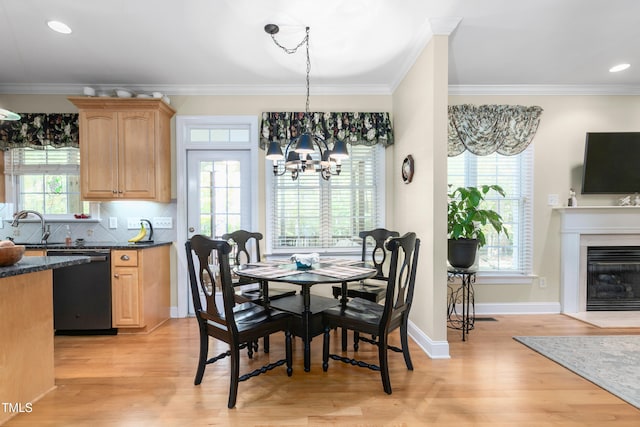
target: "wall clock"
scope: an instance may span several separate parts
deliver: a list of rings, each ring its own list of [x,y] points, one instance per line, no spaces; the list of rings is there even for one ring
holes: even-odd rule
[[[402,166],[402,176],[404,183],[410,183],[412,180],[414,172],[414,161],[412,156],[408,155],[404,160]]]

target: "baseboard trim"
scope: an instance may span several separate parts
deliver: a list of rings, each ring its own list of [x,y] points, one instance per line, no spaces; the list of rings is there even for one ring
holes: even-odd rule
[[[409,321],[408,324],[408,334],[431,359],[450,359],[449,348],[448,341],[434,341],[416,326],[413,322]]]

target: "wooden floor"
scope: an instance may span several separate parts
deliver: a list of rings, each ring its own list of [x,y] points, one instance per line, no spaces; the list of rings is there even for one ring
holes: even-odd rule
[[[562,315],[531,315],[527,316],[494,316],[495,321],[478,321],[467,342],[461,342],[459,331],[449,330],[451,360],[430,360],[413,342],[411,349],[415,371],[407,371],[400,354],[390,353],[393,395],[383,393],[379,373],[333,361],[327,373],[321,371],[322,340],[316,337],[312,344],[312,369],[308,374],[302,370],[302,343],[296,339],[294,350],[294,375],[289,379],[282,367],[240,384],[237,407],[231,410],[226,407],[228,392],[228,364],[227,360],[208,366],[201,386],[193,386],[198,348],[196,319],[172,319],[150,334],[136,336],[126,335],[94,337],[56,337],[56,389],[33,404],[32,412],[19,414],[7,422],[6,426],[283,426],[405,426],[441,425],[456,426],[640,426],[640,411],[634,407],[513,340],[513,335],[561,335],[638,334],[640,329],[601,329]],[[273,336],[271,354],[259,353],[257,359],[241,366],[244,373],[271,358],[280,358],[284,339]],[[369,344],[363,343],[359,354],[372,360],[377,357]],[[340,342],[335,334],[332,345]]]

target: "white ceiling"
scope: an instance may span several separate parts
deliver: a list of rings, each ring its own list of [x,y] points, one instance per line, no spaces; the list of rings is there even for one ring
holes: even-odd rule
[[[125,87],[138,91],[159,90],[169,94],[261,93],[301,93],[304,89],[305,59],[303,49],[291,56],[276,47],[263,28],[266,23],[277,23],[282,30],[276,37],[285,46],[294,47],[304,36],[304,26],[310,26],[311,93],[392,93],[432,34],[450,31],[449,84],[453,87],[538,87],[580,91],[587,90],[617,93],[640,93],[640,0],[228,0],[0,0],[0,93],[80,93],[85,85],[101,88]],[[70,36],[52,32],[45,24],[50,19],[62,20],[74,30]],[[617,74],[607,72],[612,64],[628,61],[632,68]]]

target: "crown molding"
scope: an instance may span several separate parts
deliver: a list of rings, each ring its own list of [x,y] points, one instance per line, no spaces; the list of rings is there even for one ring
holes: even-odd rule
[[[107,84],[99,85],[90,85],[98,91],[112,91],[116,89],[125,87],[136,93],[149,93],[157,91],[167,95],[206,96],[242,96],[305,95],[305,87],[298,85],[187,85]],[[533,95],[541,96],[564,95],[624,95],[635,96],[640,95],[640,86],[632,85],[449,85],[449,95]],[[343,96],[348,95],[372,95],[387,96],[391,95],[401,80],[400,76],[404,76],[413,62],[408,61],[406,71],[399,74],[398,81],[391,85],[312,85],[311,94],[316,96],[325,95]],[[83,95],[83,88],[88,85],[77,84],[0,84],[0,94],[49,95]]]
[[[628,85],[449,85],[449,95],[537,95],[542,96],[565,95],[640,95],[640,86]]]
[[[0,84],[0,94],[64,95],[82,95],[84,86],[92,86],[97,92],[104,91],[112,91],[123,87],[136,93],[142,93],[161,92],[167,95],[186,95],[190,96],[207,95],[235,95],[239,96],[258,95],[303,95],[307,92],[305,87],[298,85],[174,85],[124,84],[113,85],[109,84]],[[314,84],[311,88],[311,95],[391,95],[391,89],[389,85],[382,84],[362,85],[320,85]]]

